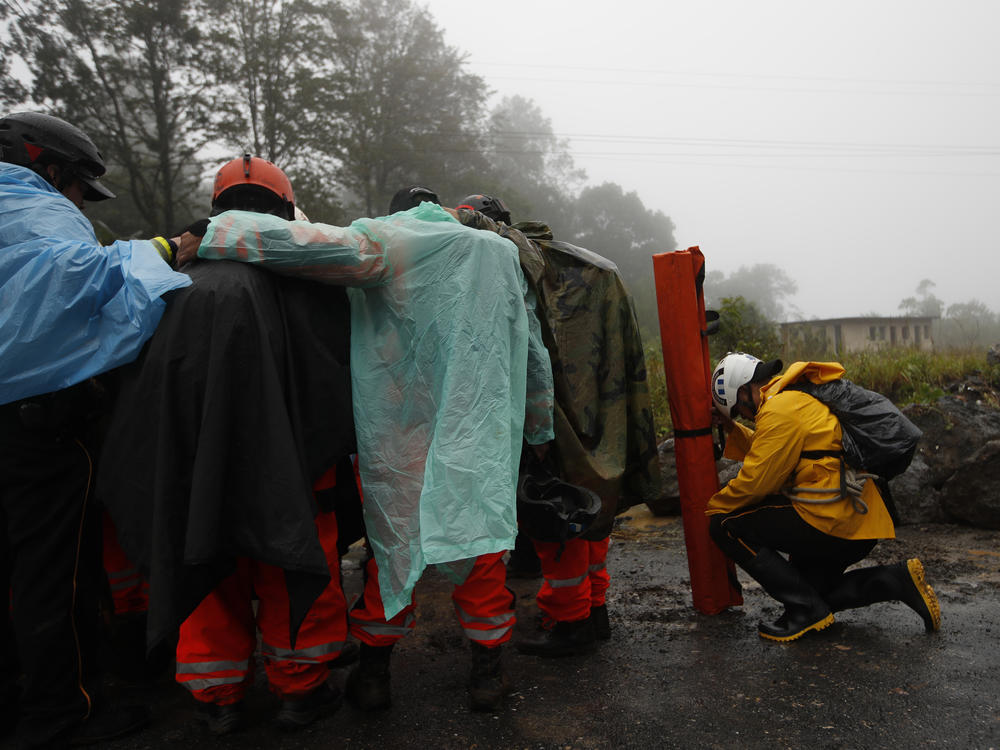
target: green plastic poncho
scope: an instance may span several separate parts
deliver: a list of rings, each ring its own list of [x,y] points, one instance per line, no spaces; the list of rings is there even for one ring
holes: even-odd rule
[[[269,215],[232,211],[214,218],[198,252],[202,258],[222,258],[260,264],[275,271],[348,287],[351,308],[351,366],[354,409],[367,530],[380,573],[379,583],[387,619],[410,603],[413,588],[427,564],[446,564],[455,580],[463,580],[476,556],[512,548],[516,532],[515,489],[523,436],[532,445],[552,440],[552,374],[533,311],[526,309],[526,286],[514,244],[494,234],[465,228],[436,204],[424,203],[412,210],[377,219],[361,219],[345,228],[302,222],[288,222]]]

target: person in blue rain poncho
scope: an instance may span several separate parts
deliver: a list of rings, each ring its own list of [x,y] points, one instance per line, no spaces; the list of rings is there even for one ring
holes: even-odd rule
[[[114,197],[98,180],[105,170],[104,160],[89,136],[62,119],[36,113],[14,113],[0,120],[0,591],[11,591],[13,635],[6,617],[0,619],[0,727],[9,728],[17,717],[17,738],[25,748],[97,741],[134,729],[146,720],[143,709],[110,709],[96,699],[94,665],[100,560],[100,516],[91,511],[93,417],[100,412],[98,375],[134,359],[155,328],[164,309],[163,294],[191,282],[168,266],[181,238],[123,242],[101,247],[81,210],[86,202]],[[19,694],[15,683],[19,670],[25,676]]]
[[[522,442],[540,446],[552,440],[552,372],[536,324],[525,303],[526,286],[514,245],[500,236],[464,228],[449,211],[427,201],[410,210],[379,219],[361,219],[344,228],[234,211],[213,218],[198,253],[201,258],[241,260],[284,273],[348,287],[351,310],[351,367],[354,412],[368,537],[379,569],[379,587],[387,620],[409,605],[416,582],[427,565],[442,565],[456,582],[489,581],[490,595],[475,594],[476,602],[490,602],[490,608],[467,613],[470,620],[489,621],[489,637],[476,638],[475,627],[464,627],[473,644],[473,677],[470,688],[473,708],[495,708],[505,687],[499,659],[500,646],[509,639],[514,622],[513,596],[504,586],[502,554],[512,546],[516,532],[515,491]]]

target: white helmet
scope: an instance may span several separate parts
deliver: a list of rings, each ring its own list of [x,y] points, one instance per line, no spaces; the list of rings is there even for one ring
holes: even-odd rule
[[[737,352],[728,354],[720,360],[712,375],[712,399],[723,413],[732,416],[737,402],[737,393],[742,386],[752,382],[765,382],[781,370],[782,364],[780,360],[765,362],[747,353]]]

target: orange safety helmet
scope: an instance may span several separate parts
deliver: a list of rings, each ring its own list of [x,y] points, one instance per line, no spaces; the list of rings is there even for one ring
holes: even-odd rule
[[[233,187],[251,185],[265,188],[279,197],[293,208],[295,200],[291,182],[285,173],[273,163],[264,159],[252,156],[248,153],[241,158],[234,159],[222,166],[216,174],[212,198],[213,206],[223,193]]]

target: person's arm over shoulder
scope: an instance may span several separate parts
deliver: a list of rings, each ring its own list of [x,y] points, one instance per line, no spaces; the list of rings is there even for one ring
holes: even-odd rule
[[[64,388],[133,360],[155,329],[164,310],[163,293],[191,284],[189,277],[172,271],[149,240],[120,241],[102,247],[83,214],[59,194],[38,191],[4,192],[0,216],[0,404]]]
[[[805,437],[804,428],[794,411],[788,411],[766,403],[759,412],[755,430],[751,432],[743,427],[743,437],[749,437],[750,443],[738,475],[710,499],[706,513],[709,515],[728,512],[759,501],[768,495],[778,493],[797,466]]]
[[[452,209],[453,215],[465,226],[484,231],[491,231],[513,242],[517,248],[520,263],[530,286],[533,291],[537,288],[545,268],[545,260],[540,250],[527,236],[517,229],[501,222],[497,222],[477,211],[466,209]]]
[[[554,440],[554,389],[550,358],[542,338],[541,327],[538,316],[538,304],[534,281],[526,273],[523,291],[528,320],[529,338],[525,424],[525,440],[532,445],[539,445]],[[450,212],[465,226],[484,231],[491,231],[511,241],[517,248],[523,274],[527,262],[530,267],[544,268],[544,264],[539,251],[523,233],[505,224],[496,222],[479,212],[466,209],[455,209]]]
[[[234,210],[225,212],[211,219],[198,250],[198,257],[205,259],[223,259],[258,264],[280,273],[308,278],[327,283],[351,286],[371,286],[383,283],[392,272],[386,245],[393,240],[401,245],[407,242],[408,228],[393,217],[389,220],[361,219],[345,227],[302,221],[288,221],[273,215]]]

